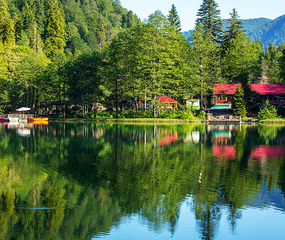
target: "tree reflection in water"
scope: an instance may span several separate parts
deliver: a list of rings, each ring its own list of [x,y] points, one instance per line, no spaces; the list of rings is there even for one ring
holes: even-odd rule
[[[0,186],[1,190],[0,239],[88,239],[108,232],[115,226],[120,224],[120,219],[131,214],[136,214],[149,223],[152,231],[158,232],[166,226],[174,237],[179,221],[181,205],[188,199],[192,199],[191,210],[195,215],[200,236],[204,239],[212,239],[217,236],[222,215],[226,213],[229,224],[234,232],[237,221],[242,217],[242,210],[258,194],[264,183],[270,189],[279,188],[284,192],[285,185],[284,168],[284,158],[285,128],[281,126],[209,126],[201,124],[163,125],[140,125],[80,123],[53,123],[46,126],[35,126],[31,128],[29,136],[21,136],[6,126],[0,126],[1,139],[0,144]]]

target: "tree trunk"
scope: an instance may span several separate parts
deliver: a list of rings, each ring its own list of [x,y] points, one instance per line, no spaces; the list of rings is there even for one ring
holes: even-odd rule
[[[118,118],[118,82],[116,78],[116,118]]]
[[[204,97],[203,94],[203,71],[202,60],[200,57],[200,67],[199,65],[200,71],[200,109],[203,109],[203,103],[202,105],[203,97]]]

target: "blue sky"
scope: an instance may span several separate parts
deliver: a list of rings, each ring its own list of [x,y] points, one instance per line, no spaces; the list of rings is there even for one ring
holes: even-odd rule
[[[173,3],[176,6],[182,25],[183,32],[194,28],[195,25],[196,15],[201,4],[202,4],[202,0],[120,0],[122,6],[127,9],[133,11],[142,20],[146,19],[149,15],[157,10],[161,10],[163,14],[167,15]],[[234,0],[236,1],[228,0],[216,0],[216,2],[219,6],[219,10],[221,11],[221,18],[226,19],[230,17],[229,13],[232,12],[233,7],[234,9],[235,7],[241,19],[248,19],[252,18],[265,17],[270,19],[274,19],[284,14],[285,14],[285,0]]]

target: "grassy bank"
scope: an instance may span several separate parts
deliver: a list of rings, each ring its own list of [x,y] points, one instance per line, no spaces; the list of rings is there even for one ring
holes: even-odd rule
[[[124,122],[147,123],[200,123],[204,121],[200,119],[187,120],[183,119],[172,119],[152,118],[99,118],[95,119],[89,118],[90,119],[84,118],[86,119],[80,118],[59,118],[55,119],[51,119],[51,121],[64,121],[71,122],[75,121],[86,122]]]
[[[281,118],[274,118],[272,119],[268,119],[260,120],[260,123],[285,123],[285,119]]]

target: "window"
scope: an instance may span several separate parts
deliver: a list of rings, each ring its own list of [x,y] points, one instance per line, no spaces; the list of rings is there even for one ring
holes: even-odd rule
[[[233,96],[231,95],[229,95],[228,98],[229,101],[233,99]]]
[[[220,96],[219,99],[221,101],[225,101],[226,100],[226,96]]]

